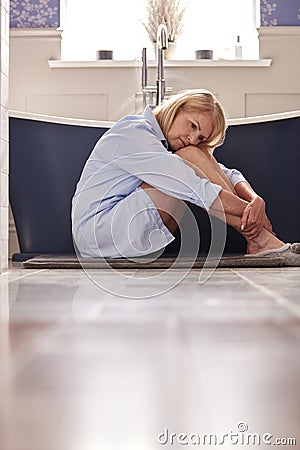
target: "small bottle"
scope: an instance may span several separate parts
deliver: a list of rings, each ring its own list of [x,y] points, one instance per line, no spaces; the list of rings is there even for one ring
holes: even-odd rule
[[[235,59],[241,59],[243,58],[242,53],[242,46],[240,42],[240,37],[238,34],[237,39],[235,47]]]

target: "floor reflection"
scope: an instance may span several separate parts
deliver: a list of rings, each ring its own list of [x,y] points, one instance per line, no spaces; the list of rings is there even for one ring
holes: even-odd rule
[[[296,437],[299,444],[300,403],[300,319],[298,315],[300,284],[299,269],[246,270],[220,270],[204,285],[198,286],[198,272],[192,271],[182,283],[160,296],[141,300],[120,298],[102,290],[82,271],[11,271],[0,276],[1,297],[0,346],[0,448],[6,450],[93,450],[181,448],[180,443],[161,445],[157,437],[166,430],[174,434],[236,433],[238,424],[244,422],[250,433],[269,433],[277,437]],[[132,287],[147,274],[129,272],[125,281]],[[288,307],[291,301],[296,309]],[[280,303],[278,297],[287,300]],[[171,272],[166,283],[173,277]]]

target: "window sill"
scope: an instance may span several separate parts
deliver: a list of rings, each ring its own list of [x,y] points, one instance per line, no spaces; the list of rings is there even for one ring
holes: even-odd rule
[[[272,63],[272,59],[263,59],[259,60],[165,60],[164,64],[166,68],[171,67],[211,67],[215,68],[220,67],[238,67],[242,68],[257,67],[270,67]],[[141,60],[107,60],[85,61],[73,61],[49,60],[48,64],[51,69],[82,68],[122,68],[141,67]],[[156,62],[152,60],[148,62],[148,67],[156,67]]]

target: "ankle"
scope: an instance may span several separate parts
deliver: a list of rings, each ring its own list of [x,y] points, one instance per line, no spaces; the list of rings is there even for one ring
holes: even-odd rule
[[[282,247],[284,243],[271,233],[267,230],[264,227],[259,235],[252,239],[248,241],[248,246],[252,249],[257,252],[261,251],[274,249]]]

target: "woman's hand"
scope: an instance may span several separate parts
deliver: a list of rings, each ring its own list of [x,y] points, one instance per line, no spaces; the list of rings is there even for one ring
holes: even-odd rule
[[[272,229],[272,226],[265,212],[265,202],[261,197],[257,196],[250,201],[250,202],[246,207],[243,213],[241,220],[241,230],[247,239],[251,239],[255,238],[261,231],[264,227],[270,231],[271,233],[275,234]]]

